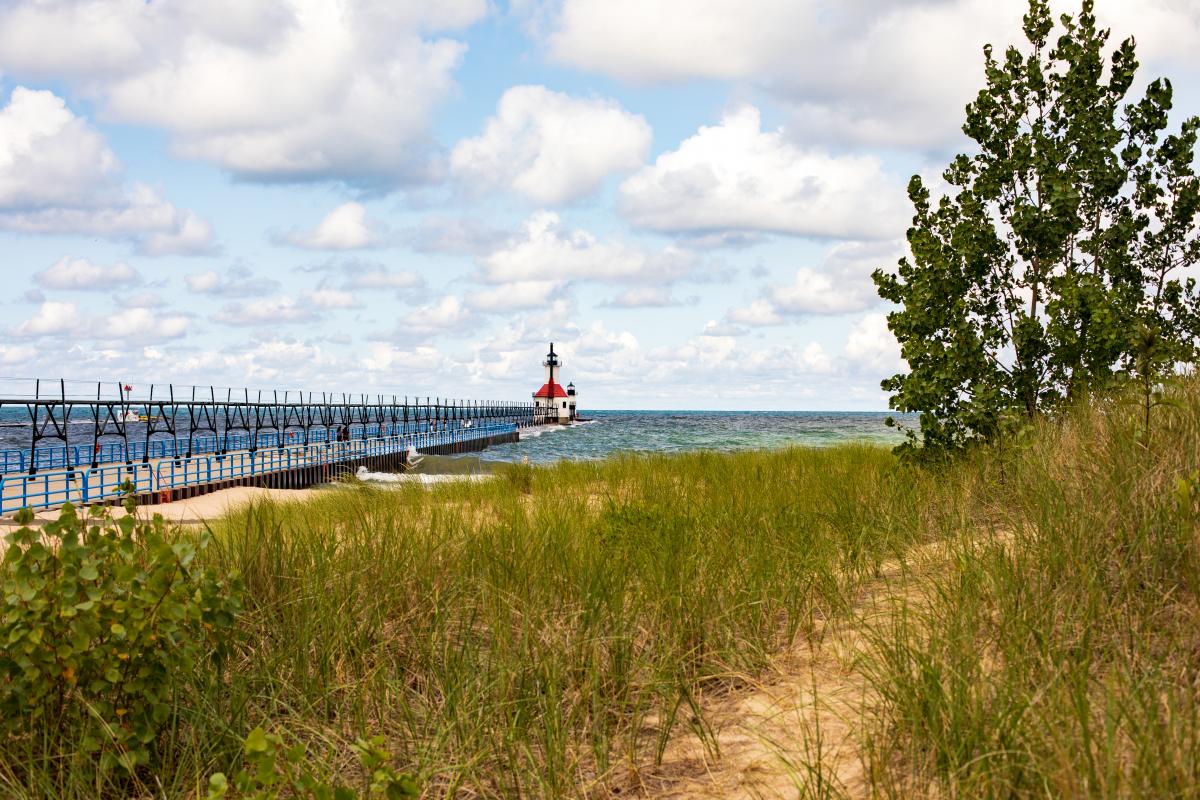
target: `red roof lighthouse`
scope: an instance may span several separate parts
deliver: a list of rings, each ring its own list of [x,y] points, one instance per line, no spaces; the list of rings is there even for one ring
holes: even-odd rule
[[[549,352],[543,364],[546,368],[546,381],[533,395],[536,407],[543,410],[545,421],[569,422],[573,416],[574,408],[574,397],[569,397],[572,393],[562,387],[558,382],[558,373],[561,363],[551,342]]]

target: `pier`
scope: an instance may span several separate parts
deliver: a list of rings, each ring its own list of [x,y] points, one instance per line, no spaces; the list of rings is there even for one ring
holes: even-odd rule
[[[0,396],[0,515],[8,515],[22,508],[47,509],[69,502],[80,505],[114,502],[127,490],[141,503],[162,503],[234,486],[301,488],[336,479],[363,466],[373,470],[402,470],[414,453],[447,454],[482,450],[491,445],[516,441],[522,428],[547,422],[546,412],[531,403],[409,398],[286,391],[260,391],[149,385],[139,389],[130,383],[82,384],[61,381],[31,381],[21,392],[10,389]]]

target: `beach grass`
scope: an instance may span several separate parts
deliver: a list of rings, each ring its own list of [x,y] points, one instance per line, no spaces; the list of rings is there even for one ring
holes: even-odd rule
[[[339,492],[303,505],[255,505],[226,520],[219,527],[220,563],[243,574],[251,604],[245,619],[254,641],[237,673],[245,679],[246,727],[262,719],[332,737],[366,730],[386,732],[398,756],[439,794],[462,792],[496,797],[580,796],[638,764],[647,750],[690,728],[704,735],[693,693],[761,669],[770,655],[810,629],[814,617],[838,614],[857,585],[919,534],[914,477],[881,448],[845,447],[832,450],[623,458],[542,468],[515,465],[490,484]]]
[[[912,553],[937,548],[940,560],[866,629],[867,649],[858,664],[873,692],[864,714],[868,792],[884,796],[1194,796],[1200,783],[1200,553],[1197,540],[1200,487],[1200,387],[1189,381],[1174,389],[1146,435],[1135,403],[1098,401],[1010,440],[941,466],[904,465],[884,448],[861,445],[724,454],[644,455],[541,467],[508,465],[493,480],[435,485],[346,486],[298,503],[255,502],[212,525],[213,543],[198,558],[245,584],[235,655],[218,678],[177,676],[188,710],[163,733],[153,770],[85,782],[63,769],[75,742],[22,740],[0,750],[0,795],[19,797],[203,797],[209,774],[236,769],[246,734],[258,725],[307,744],[309,760],[330,775],[358,777],[352,744],[358,736],[381,734],[397,767],[413,772],[429,797],[598,797],[639,785],[639,772],[676,737],[696,737],[717,748],[700,698],[740,692],[782,650],[819,635],[830,619],[855,625],[854,605],[887,564],[907,564]],[[822,778],[822,797],[849,791]],[[806,764],[797,774],[825,776],[822,764]]]
[[[1200,493],[1200,392],[1194,382],[1172,388],[1146,431],[1136,399],[1098,401],[1078,408],[1061,420],[1043,423],[1010,447],[979,452],[953,470],[956,524],[947,526],[947,566],[932,573],[916,597],[905,597],[886,623],[871,632],[874,656],[866,666],[878,697],[870,752],[876,791],[883,796],[1032,797],[1194,797],[1200,794]]]

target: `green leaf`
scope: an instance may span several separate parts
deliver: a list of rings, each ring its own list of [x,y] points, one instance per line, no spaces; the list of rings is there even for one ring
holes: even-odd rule
[[[413,797],[420,797],[420,792],[419,785],[414,777],[410,775],[403,775],[388,785],[387,794],[388,800],[397,800],[398,798]]]
[[[264,753],[268,748],[268,743],[265,732],[262,727],[256,727],[251,730],[247,736],[244,744],[244,748],[247,753]]]
[[[208,784],[208,789],[207,800],[220,800],[227,795],[229,788],[228,778],[222,773],[218,772],[210,776]]]

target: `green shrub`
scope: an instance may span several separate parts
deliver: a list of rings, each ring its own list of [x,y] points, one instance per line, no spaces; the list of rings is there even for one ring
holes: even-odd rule
[[[247,736],[243,749],[246,766],[235,775],[232,782],[222,773],[216,773],[209,780],[207,800],[225,800],[230,797],[245,800],[276,800],[283,791],[289,796],[319,800],[354,800],[358,797],[378,797],[394,800],[420,796],[418,785],[411,775],[397,772],[389,765],[390,755],[383,747],[384,739],[380,735],[368,740],[358,739],[353,746],[366,776],[364,794],[360,795],[353,789],[335,780],[331,780],[314,772],[308,761],[304,744],[286,747],[282,735],[266,732],[259,726]]]
[[[214,677],[229,646],[240,605],[240,585],[236,574],[219,577],[214,570],[193,566],[194,557],[208,545],[208,538],[167,537],[160,515],[148,523],[135,519],[131,500],[128,515],[116,520],[106,509],[93,508],[85,521],[69,504],[42,531],[29,527],[33,517],[27,509],[16,517],[22,527],[8,536],[1,572],[3,601],[0,610],[0,744],[9,751],[29,753],[29,769],[56,773],[129,775],[153,765],[160,735],[187,715],[189,705],[183,682]]]

